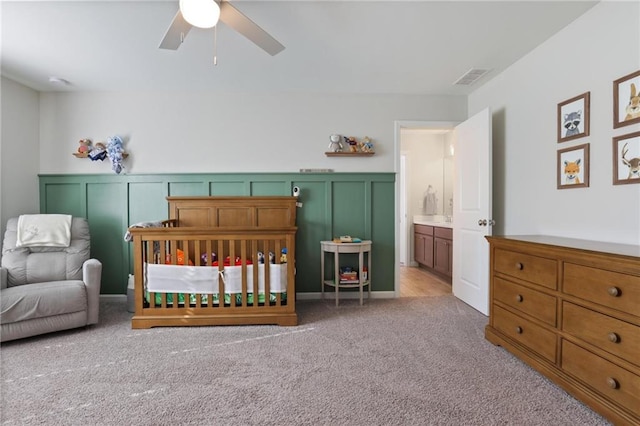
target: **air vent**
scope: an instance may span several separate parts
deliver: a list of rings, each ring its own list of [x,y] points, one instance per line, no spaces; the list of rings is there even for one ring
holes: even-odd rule
[[[467,86],[471,85],[484,75],[490,70],[486,69],[482,69],[472,68],[452,84],[457,85],[463,85]]]

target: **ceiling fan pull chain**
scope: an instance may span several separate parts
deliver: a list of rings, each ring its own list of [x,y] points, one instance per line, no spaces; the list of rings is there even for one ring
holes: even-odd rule
[[[184,32],[181,32],[180,35],[180,43],[182,44],[184,41],[185,36]]]
[[[214,55],[213,62],[214,66],[217,66],[217,25],[215,25],[214,28]]]

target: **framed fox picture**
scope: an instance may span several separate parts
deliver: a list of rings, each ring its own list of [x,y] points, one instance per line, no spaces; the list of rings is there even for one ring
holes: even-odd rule
[[[589,143],[577,146],[558,150],[557,157],[557,188],[561,189],[585,187],[589,187]]]
[[[613,81],[614,111],[613,117],[614,121],[614,128],[616,128],[636,123],[640,123],[640,70]]]
[[[558,104],[557,109],[557,131],[558,143],[567,141],[582,137],[588,136],[590,131],[590,91],[572,98]]]

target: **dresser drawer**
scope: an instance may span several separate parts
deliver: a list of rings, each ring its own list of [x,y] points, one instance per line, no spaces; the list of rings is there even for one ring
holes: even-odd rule
[[[554,260],[502,249],[496,249],[494,257],[494,271],[502,273],[511,276],[552,289],[557,289],[557,262]]]
[[[493,327],[497,329],[506,335],[531,349],[551,362],[555,362],[556,352],[556,334],[530,322],[494,304],[492,313],[493,315]]]
[[[563,305],[562,330],[601,349],[637,365],[640,365],[640,327],[579,306],[565,301]]]
[[[633,315],[640,316],[640,276],[629,275],[571,263],[565,263],[563,275],[563,292],[580,298],[625,312]]]
[[[640,377],[570,342],[563,340],[562,347],[562,369],[584,382],[598,392],[606,396],[611,400],[627,408],[636,416],[640,416]]]
[[[556,326],[556,298],[508,281],[494,276],[493,298],[502,303],[536,318],[554,327]]]
[[[434,233],[434,228],[431,226],[414,224],[414,232],[417,233],[428,235],[433,235]]]

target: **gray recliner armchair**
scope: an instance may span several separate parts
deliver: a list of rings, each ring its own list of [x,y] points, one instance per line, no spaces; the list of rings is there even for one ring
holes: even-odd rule
[[[90,236],[88,223],[85,218],[73,217],[71,221],[69,246],[65,247],[17,247],[18,229],[18,218],[12,218],[8,220],[4,237],[0,273],[0,341],[6,341],[98,323],[102,263],[95,259],[90,259]]]

